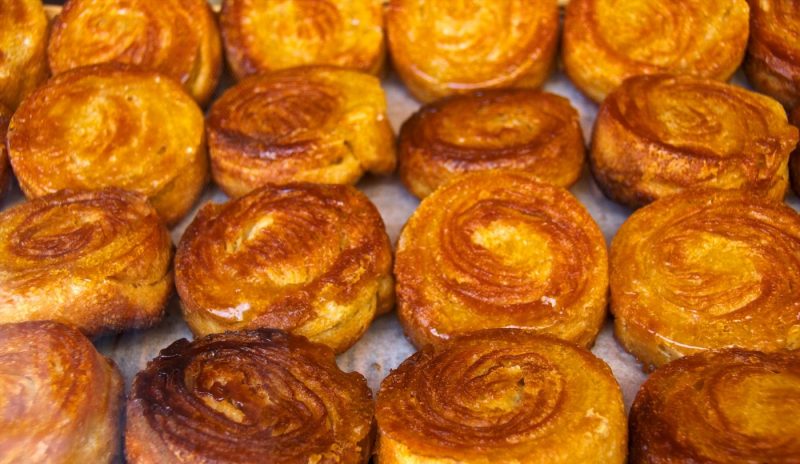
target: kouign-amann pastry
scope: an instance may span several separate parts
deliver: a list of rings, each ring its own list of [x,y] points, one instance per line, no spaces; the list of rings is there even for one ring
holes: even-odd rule
[[[386,100],[378,79],[365,74],[337,68],[316,66],[292,69],[248,78],[226,92],[213,106],[209,114],[207,124],[213,178],[229,196],[241,196],[264,184],[303,181],[321,183],[354,183],[367,171],[384,174],[394,171],[395,155],[393,135],[386,113]]]
[[[47,77],[46,49],[48,34],[48,21],[41,0],[0,0],[0,104],[12,110]]]
[[[796,148],[790,158],[789,166],[790,168],[790,176],[793,188],[796,194],[800,195],[800,148]],[[800,105],[791,112],[790,120],[796,127],[800,127]]]
[[[55,21],[48,46],[48,60],[51,71],[56,74],[81,66],[107,62],[128,63],[163,74],[176,80],[201,104],[207,103],[216,87],[221,73],[222,62],[220,33],[209,5],[206,0],[68,0]]]
[[[111,463],[119,448],[118,439],[120,404],[123,394],[123,381],[115,365],[97,352],[90,341],[74,329],[53,321],[40,321],[14,324],[0,324],[0,412],[0,464],[19,463]]]
[[[748,189],[755,195],[782,200],[788,185],[788,159],[798,140],[798,130],[790,125],[780,104],[768,97],[727,84],[685,76],[657,75],[630,78],[603,102],[596,120],[590,156],[592,171],[601,188],[613,200],[632,207],[637,207],[666,196],[691,188]]]
[[[800,417],[797,412],[800,401],[800,351],[768,354],[737,349],[716,352],[703,352],[674,361],[653,373],[641,388],[633,404],[630,420],[631,442],[630,464],[677,462],[695,462],[729,464],[750,463],[800,463]]]
[[[642,361],[646,370],[697,351],[735,346],[767,352],[800,348],[800,301],[797,297],[797,289],[800,285],[800,214],[782,203],[757,197],[746,191],[706,191],[688,192],[660,200],[634,213],[620,228],[611,246],[611,309],[615,316],[616,335],[624,347]]]
[[[176,282],[187,323],[196,335],[263,327],[280,328],[332,347],[337,353],[346,350],[360,338],[376,315],[390,310],[394,298],[391,271],[391,246],[380,215],[366,196],[351,186],[314,184],[267,185],[225,205],[206,204],[200,211],[181,239],[176,257]]]
[[[455,0],[389,0],[386,18],[387,35],[394,67],[412,94],[422,101],[430,101],[448,95],[488,88],[507,87],[539,87],[546,81],[554,65],[558,39],[558,6],[556,0],[497,0],[489,2],[466,2]]]
[[[528,89],[498,89],[481,91],[467,95],[450,97],[425,106],[405,122],[400,132],[400,176],[406,186],[419,198],[427,196],[442,184],[459,173],[495,169],[515,169],[529,172],[545,183],[568,187],[578,180],[582,170],[585,150],[577,111],[563,97]]]
[[[34,320],[55,320],[75,326],[88,335],[151,326],[161,319],[168,298],[172,291],[173,277],[171,269],[172,246],[168,232],[156,212],[141,195],[116,189],[79,192],[63,191],[20,204],[0,213],[0,323]]]
[[[590,98],[600,102],[628,77],[661,73],[685,74],[723,81],[728,80],[738,68],[744,56],[747,45],[749,29],[749,8],[746,0],[574,0],[566,7],[562,51],[566,73],[577,87]]]
[[[587,347],[592,345],[605,317],[608,285],[608,266],[605,240],[598,226],[583,206],[565,189],[536,182],[530,174],[507,171],[488,171],[459,175],[426,198],[405,225],[397,246],[395,273],[397,280],[398,315],[407,335],[418,346],[441,342],[455,335],[487,328],[504,327],[524,328],[553,335]]]
[[[13,113],[0,103],[0,200],[2,200],[7,191],[10,179],[10,166],[5,142],[8,125],[12,114]]]
[[[377,457],[380,464],[419,463],[443,464],[530,463],[583,463],[612,464],[625,462],[627,430],[621,391],[608,366],[589,352],[567,342],[514,329],[495,329],[475,333],[447,341],[441,345],[427,346],[406,360],[383,381],[377,398],[376,415],[378,426]]]
[[[190,210],[206,183],[208,166],[202,113],[197,105],[176,82],[161,75],[120,64],[101,64],[71,70],[55,76],[31,95],[12,117],[9,130],[8,145],[12,166],[26,197],[34,198],[63,189],[96,189],[106,187],[118,187],[145,194],[168,225],[174,225]]]
[[[278,330],[262,330],[211,335],[191,342],[183,339],[173,343],[136,376],[128,402],[125,445],[128,462],[135,464],[188,463],[325,463],[366,464],[370,455],[373,436],[373,405],[369,388],[363,376],[357,373],[344,373],[337,367],[333,352],[328,348]]]

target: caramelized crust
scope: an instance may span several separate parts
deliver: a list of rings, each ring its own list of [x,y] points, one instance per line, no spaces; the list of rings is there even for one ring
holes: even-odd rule
[[[658,370],[645,382],[635,400],[631,412],[631,464],[687,462],[732,464],[745,463],[800,463],[800,417],[797,413],[800,403],[800,352],[764,353],[732,349],[718,352],[705,352],[677,360]]]
[[[248,78],[226,92],[213,106],[208,117],[208,135],[214,181],[230,196],[240,196],[268,183],[303,181],[321,183],[354,183],[367,171],[383,174],[392,172],[396,163],[393,135],[386,113],[386,100],[378,78],[353,71],[329,67],[303,67]]]
[[[383,381],[377,398],[376,415],[378,426],[377,458],[380,464],[411,463],[449,464],[528,463],[624,463],[626,451],[626,421],[620,388],[607,365],[587,351],[566,342],[516,329],[494,329],[463,336],[436,346],[427,346],[406,360]]]
[[[568,187],[578,180],[582,169],[585,150],[577,112],[566,99],[552,94],[525,89],[499,89],[476,92],[468,95],[451,97],[424,106],[403,124],[400,134],[399,158],[401,179],[410,191],[420,198],[427,196],[448,180],[460,173],[493,169],[516,169],[529,172],[545,183]]]
[[[798,140],[798,130],[788,124],[783,108],[773,99],[728,84],[685,76],[656,75],[630,78],[602,103],[595,125],[590,157],[593,174],[603,191],[613,200],[632,207],[637,207],[689,188],[708,187],[723,189],[750,189],[754,195],[782,200],[788,185],[788,159]]]
[[[10,178],[10,169],[8,155],[5,143],[8,125],[12,114],[13,113],[0,103],[0,201],[3,199],[8,189]]]
[[[174,282],[171,268],[172,246],[168,232],[154,210],[143,196],[116,189],[80,192],[63,191],[23,203],[0,213],[0,323],[17,322],[29,320],[55,320],[75,326],[88,335],[151,326],[161,319]]]
[[[558,8],[556,0],[497,0],[489,2],[465,2],[457,0],[390,0],[386,18],[387,34],[394,67],[412,94],[422,101],[431,101],[444,96],[480,89],[503,87],[539,87],[545,82],[553,68],[558,39]]]
[[[789,165],[792,185],[796,194],[800,195],[800,147],[799,147],[791,154]],[[800,105],[791,112],[790,121],[796,127],[800,127]]]
[[[661,73],[685,74],[723,81],[729,80],[742,61],[747,44],[749,29],[749,8],[746,0],[573,0],[566,8],[562,52],[566,72],[577,88],[599,103],[628,77]]]
[[[63,189],[95,189],[113,186],[145,194],[168,225],[174,225],[189,211],[204,187],[207,174],[207,162],[202,113],[194,101],[173,81],[151,72],[140,71],[123,64],[100,64],[76,69],[57,75],[33,93],[13,116],[9,130],[8,145],[12,166],[26,197],[34,198]]]
[[[338,463],[349,464],[366,463],[370,454],[372,441],[373,405],[370,391],[363,376],[357,373],[345,373],[338,369],[333,352],[328,348],[278,330],[233,332],[208,336],[192,342],[182,339],[166,348],[135,378],[127,407],[126,456],[131,464],[182,463]]]
[[[746,191],[709,191],[689,191],[658,201],[634,213],[618,231],[611,248],[611,307],[615,317],[616,335],[624,347],[642,361],[646,370],[697,351],[733,346],[770,352],[779,350],[800,348],[800,302],[797,298],[797,289],[800,285],[800,214],[781,203],[756,197]]]
[[[0,324],[0,436],[0,463],[111,463],[118,451],[118,426],[123,387],[122,379],[115,365],[97,352],[91,342],[74,329],[52,321]]]
[[[424,200],[405,226],[398,242],[395,271],[397,279],[398,315],[408,337],[419,347],[432,343],[440,343],[454,335],[493,327],[518,327],[550,334],[588,347],[592,345],[606,314],[608,275],[606,245],[601,231],[583,206],[565,189],[538,183],[527,173],[494,170],[462,175],[453,179]]]
[[[12,110],[47,77],[46,48],[48,32],[48,21],[41,0],[0,0],[0,105],[4,105]]]
[[[220,34],[209,4],[204,0],[68,0],[59,16],[55,20],[48,46],[48,59],[51,71],[56,74],[81,66],[107,62],[127,63],[160,73],[176,80],[201,104],[207,103],[216,88],[220,76],[222,63]]]
[[[376,314],[389,310],[393,303],[393,280],[391,276],[391,247],[379,213],[366,196],[350,186],[311,184],[266,185],[225,205],[206,204],[199,212],[181,240],[176,257],[176,281],[187,323],[196,335],[263,327],[280,328],[332,347],[337,353],[346,350],[360,338]]]

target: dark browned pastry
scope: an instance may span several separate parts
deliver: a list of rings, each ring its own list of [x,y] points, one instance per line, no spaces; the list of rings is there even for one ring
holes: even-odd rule
[[[153,325],[161,319],[168,298],[172,291],[173,275],[170,267],[172,246],[168,232],[156,212],[142,195],[115,189],[81,192],[63,191],[20,204],[0,213],[0,323],[34,320],[55,320],[75,326],[88,335]]]
[[[8,155],[5,142],[8,125],[12,114],[13,113],[0,103],[0,200],[1,202],[6,193],[9,185],[10,177],[10,168]]]
[[[736,464],[744,463],[787,464],[800,462],[800,416],[796,413],[800,407],[800,351],[768,354],[737,349],[715,352],[710,351],[682,358],[659,369],[645,382],[634,401],[630,416],[631,449],[630,464],[681,463]]]
[[[0,104],[12,110],[47,77],[46,49],[48,33],[48,21],[41,0],[0,0]]]
[[[589,352],[567,342],[517,329],[493,329],[459,337],[439,345],[427,346],[406,360],[383,381],[377,398],[376,416],[378,424],[377,458],[380,464],[452,463],[475,464],[497,463],[612,464],[625,462],[627,430],[621,391],[609,367]]]
[[[191,463],[320,463],[365,464],[370,456],[373,437],[373,405],[370,391],[363,376],[357,373],[344,373],[337,367],[333,352],[328,348],[278,330],[232,332],[207,336],[190,343],[185,338],[173,343],[136,376],[128,402],[125,440],[127,460],[132,464]]]
[[[793,188],[796,194],[800,195],[800,146],[791,154],[789,165],[790,169],[790,175]],[[796,127],[800,127],[800,106],[797,106],[792,112],[790,116],[790,120]]]
[[[5,464],[74,463],[111,463],[118,451],[120,403],[123,395],[123,381],[115,365],[97,352],[90,341],[74,329],[53,321],[41,321],[12,324],[0,324],[0,462]]]
[[[593,173],[602,190],[613,200],[632,207],[638,207],[660,198],[692,188],[747,189],[755,195],[782,201],[788,185],[788,159],[798,140],[798,130],[787,122],[785,111],[778,102],[768,97],[720,82],[686,76],[654,75],[635,77],[627,80],[603,102],[596,120],[590,158]]]
[[[542,182],[565,187],[571,186],[581,175],[585,151],[578,113],[565,98],[529,89],[499,89],[480,91],[468,95],[449,97],[423,107],[405,122],[401,130],[399,154],[401,178],[410,191],[420,198],[427,196],[442,184],[459,173],[495,169],[516,169],[532,173]]]
[[[176,257],[176,282],[187,323],[196,335],[263,327],[280,328],[332,347],[337,353],[346,350],[361,337],[377,313],[388,312],[394,301],[390,243],[379,213],[366,196],[351,186],[314,184],[269,185],[223,205],[207,204],[199,212],[181,239]]]

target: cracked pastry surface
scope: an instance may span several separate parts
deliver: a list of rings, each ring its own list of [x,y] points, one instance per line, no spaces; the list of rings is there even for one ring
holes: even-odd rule
[[[48,35],[48,21],[41,0],[0,0],[0,61],[0,103],[13,111],[25,97],[47,78],[48,72],[46,60],[46,50]]]

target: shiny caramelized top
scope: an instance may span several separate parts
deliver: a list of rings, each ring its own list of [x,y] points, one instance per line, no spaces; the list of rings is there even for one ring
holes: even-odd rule
[[[766,52],[774,56],[778,60],[772,65],[779,65],[780,61],[786,62],[796,66],[800,66],[800,4],[795,0],[750,0],[749,2],[752,13],[751,18],[752,24],[750,50],[760,55]],[[789,78],[798,78],[790,74]]]
[[[27,94],[47,76],[45,51],[48,29],[48,21],[40,0],[0,0],[0,104],[14,109]]]

